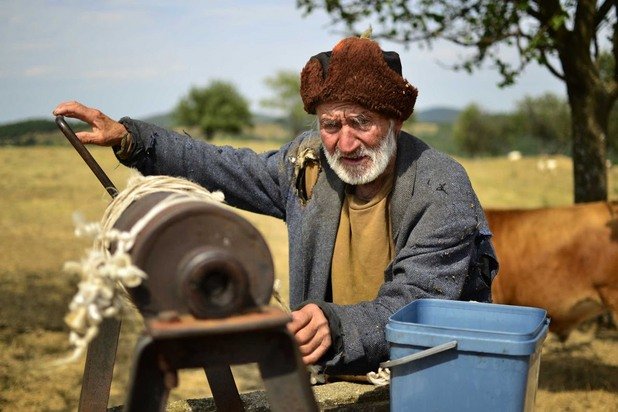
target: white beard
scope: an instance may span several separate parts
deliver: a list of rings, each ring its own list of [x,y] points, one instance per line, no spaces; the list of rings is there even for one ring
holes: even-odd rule
[[[359,149],[346,157],[362,157],[366,156],[370,158],[369,164],[365,164],[353,166],[345,165],[341,162],[341,153],[337,147],[334,153],[330,154],[327,150],[324,150],[325,156],[330,166],[340,179],[344,182],[350,185],[362,185],[373,181],[379,177],[385,171],[391,160],[395,156],[397,147],[396,142],[396,136],[392,124],[385,137],[377,148],[367,148],[362,142]]]

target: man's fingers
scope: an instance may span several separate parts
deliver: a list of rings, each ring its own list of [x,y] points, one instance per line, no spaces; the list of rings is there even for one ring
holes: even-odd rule
[[[81,113],[88,109],[88,107],[79,102],[75,101],[68,101],[60,103],[54,110],[53,113],[58,115],[62,114],[75,113]]]
[[[309,304],[298,310],[292,313],[292,320],[288,325],[288,329],[294,336],[299,348],[299,351],[305,364],[312,364],[318,361],[326,352],[332,343],[328,321],[319,306],[313,304]]]
[[[297,342],[299,345],[299,349],[302,359],[305,364],[312,364],[317,362],[327,351],[331,344],[330,334],[328,332],[324,333],[319,331],[314,335],[312,339],[303,344],[301,344],[297,333]]]
[[[97,118],[101,116],[101,112],[97,109],[90,108],[76,101],[72,101],[68,102],[62,103],[55,108],[53,112],[54,115],[60,115],[64,116],[78,119],[83,121],[92,125]]]
[[[292,314],[292,321],[287,324],[288,331],[294,335],[300,330],[306,326],[312,318],[302,311],[293,311]]]
[[[303,363],[307,365],[314,364],[326,353],[329,348],[331,344],[330,337],[328,339],[321,342],[320,343],[317,348],[307,354],[304,354],[301,352]]]
[[[311,335],[305,333],[304,340],[301,335],[297,334],[296,337],[297,342],[299,345],[299,350],[302,356],[305,356],[317,350],[319,347],[324,346],[327,348],[330,346],[331,342],[330,334],[328,330],[320,329],[315,331],[312,331]]]
[[[302,360],[305,365],[312,365],[319,361],[320,358],[326,353],[326,349],[323,350],[315,351],[308,355],[302,357]]]
[[[99,134],[90,132],[79,132],[75,133],[78,138],[82,143],[87,144],[96,143],[101,140],[101,138]]]
[[[80,103],[76,101],[70,101],[68,102],[64,102],[58,105],[53,111],[53,115],[60,115],[77,118],[84,117],[87,112],[87,107]]]

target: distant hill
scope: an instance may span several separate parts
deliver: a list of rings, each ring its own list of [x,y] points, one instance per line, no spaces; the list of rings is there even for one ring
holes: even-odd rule
[[[452,108],[444,107],[436,107],[423,110],[415,111],[416,120],[420,122],[437,123],[453,123],[456,119],[461,111],[461,110]]]
[[[11,136],[17,136],[26,133],[44,133],[59,130],[53,120],[39,119],[26,119],[28,120],[5,124],[0,126],[0,137]]]
[[[17,146],[44,145],[57,145],[66,142],[63,136],[60,132],[54,120],[38,118],[39,119],[28,119],[21,121],[0,125],[0,146],[6,145]],[[81,122],[72,120],[67,121],[75,131],[85,130],[87,125]]]
[[[172,128],[174,125],[173,117],[171,112],[159,114],[143,118],[139,118],[139,120],[142,120],[148,123],[150,123],[163,128]]]

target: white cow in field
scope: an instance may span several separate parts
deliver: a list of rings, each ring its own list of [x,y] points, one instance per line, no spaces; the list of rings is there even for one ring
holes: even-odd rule
[[[512,151],[507,154],[507,159],[510,161],[517,161],[522,159],[522,155],[520,151]]]
[[[542,158],[537,161],[537,169],[542,172],[550,172],[554,173],[557,168],[557,160],[553,158]]]

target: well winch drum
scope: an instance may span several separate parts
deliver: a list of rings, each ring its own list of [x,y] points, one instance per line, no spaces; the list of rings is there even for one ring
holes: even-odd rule
[[[139,230],[130,253],[134,264],[147,274],[147,278],[138,286],[128,291],[135,305],[145,317],[153,317],[165,312],[173,312],[178,315],[190,314],[199,319],[224,317],[268,304],[271,298],[274,279],[274,267],[268,247],[260,233],[246,220],[237,214],[213,202],[197,200],[187,197],[186,201],[164,207]],[[123,231],[128,231],[148,213],[173,193],[162,191],[145,195],[129,205],[115,222],[114,228]]]

